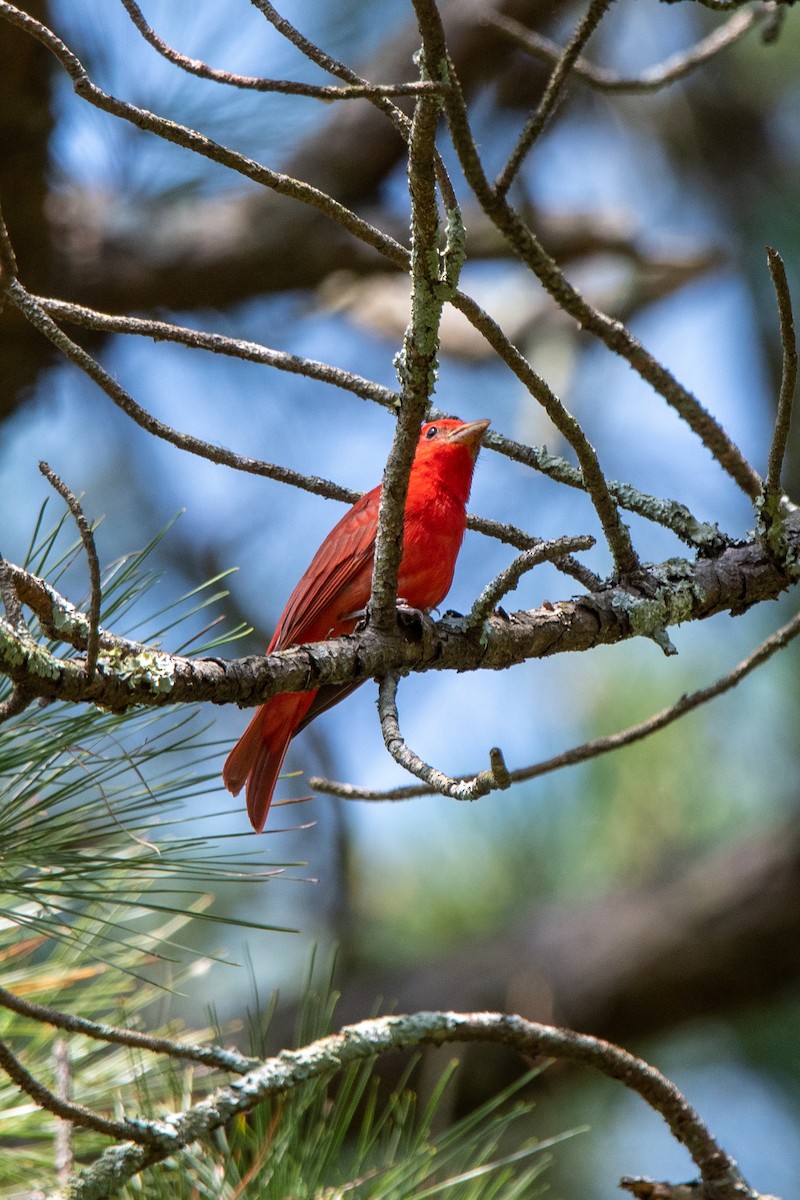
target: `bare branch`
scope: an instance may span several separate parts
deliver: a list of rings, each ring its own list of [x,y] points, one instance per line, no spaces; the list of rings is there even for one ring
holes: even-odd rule
[[[468,631],[480,630],[487,619],[492,614],[502,598],[516,588],[523,574],[546,561],[557,562],[570,552],[589,550],[595,543],[595,539],[590,536],[561,537],[526,550],[504,569],[483,590],[476,600],[466,620],[466,627]]]
[[[92,530],[84,514],[78,499],[65,483],[50,467],[46,462],[40,461],[39,466],[41,472],[66,503],[70,510],[78,528],[88,560],[90,582],[89,627],[85,667],[87,678],[90,682],[94,677],[99,649],[99,626],[102,597],[100,566]]]
[[[215,1046],[201,1046],[92,1021],[18,996],[0,986],[0,1005],[26,1018],[50,1025],[67,1032],[76,1033],[110,1044],[125,1045],[187,1061],[197,1062],[207,1067],[242,1074],[251,1069],[258,1060]]]
[[[138,335],[158,341],[165,341],[270,366],[288,373],[300,375],[335,386],[394,411],[399,400],[399,394],[377,383],[332,365],[270,348],[254,342],[199,330],[153,319],[103,313],[80,305],[31,294],[31,298],[51,317],[100,332]]]
[[[627,529],[622,523],[595,453],[578,421],[567,410],[543,378],[537,374],[524,356],[505,336],[499,326],[469,298],[460,293],[451,300],[455,307],[471,315],[476,325],[544,409],[552,422],[574,449],[581,467],[580,478],[594,505],[620,574],[633,573],[638,567],[638,560],[632,547]],[[487,444],[493,445],[492,437],[487,437]]]
[[[53,31],[13,5],[0,0],[0,16],[33,36],[49,50],[69,74],[77,94],[94,106],[185,149],[190,150],[282,195],[296,199],[329,217],[366,244],[371,246],[397,265],[404,266],[408,253],[401,245],[355,214],[328,194],[302,181],[275,171],[207,138],[199,132],[116,98],[94,84],[79,59]]]
[[[146,1166],[159,1161],[271,1097],[282,1094],[307,1081],[384,1052],[430,1044],[485,1041],[505,1045],[530,1058],[545,1057],[581,1063],[636,1092],[665,1121],[674,1137],[691,1153],[707,1192],[718,1200],[758,1200],[756,1193],[744,1182],[736,1166],[674,1084],[649,1064],[613,1044],[583,1034],[526,1021],[520,1017],[497,1013],[422,1012],[411,1015],[384,1017],[360,1022],[298,1050],[284,1050],[279,1057],[268,1059],[231,1087],[223,1087],[184,1112],[171,1114],[163,1124],[175,1134],[172,1141],[148,1147],[126,1144],[107,1151],[72,1182],[71,1200],[94,1200],[109,1195]]]
[[[69,359],[78,366],[98,384],[122,411],[147,432],[166,441],[180,449],[197,455],[210,461],[252,474],[290,484],[315,494],[352,503],[359,493],[318,477],[305,475],[288,468],[239,455],[195,437],[175,430],[143,409],[91,355],[66,335],[37,302],[17,281],[12,281],[7,293],[13,304]]]
[[[767,246],[768,261],[778,303],[782,349],[782,373],[780,391],[773,436],[769,454],[767,475],[764,485],[764,499],[771,497],[781,498],[781,475],[789,434],[798,373],[798,357],[791,298],[784,264],[779,252]]]
[[[508,771],[509,783],[527,781],[566,767],[578,764],[644,739],[704,704],[732,689],[744,678],[800,634],[800,613],[766,639],[747,657],[711,685],[684,695],[671,706],[628,728],[590,741],[528,767]],[[399,801],[432,794],[440,789],[432,785],[412,785],[382,790],[362,788],[317,777],[310,777],[309,786],[316,791],[354,800],[375,801]],[[471,777],[459,777],[454,782],[460,784]]]
[[[657,91],[685,77],[742,37],[774,12],[776,6],[773,0],[768,1],[747,11],[740,11],[692,47],[669,57],[661,63],[646,69],[636,76],[625,77],[606,70],[580,57],[573,63],[572,74],[600,91],[640,94]],[[559,62],[564,52],[558,44],[503,13],[494,11],[487,14],[486,21],[489,26],[508,37],[515,45],[536,57],[555,64]]]
[[[158,1137],[155,1124],[145,1120],[111,1120],[83,1106],[58,1097],[30,1074],[4,1041],[0,1040],[0,1067],[23,1092],[30,1096],[38,1107],[54,1114],[61,1119],[83,1128],[88,1128],[119,1141],[130,1142],[145,1146],[151,1146]]]
[[[506,195],[527,154],[541,134],[561,97],[568,78],[582,50],[608,10],[613,0],[591,0],[586,13],[579,23],[570,41],[559,57],[537,108],[527,122],[512,153],[495,182],[494,189],[495,195],[500,198]]]
[[[561,308],[614,352],[624,358],[678,413],[745,493],[754,499],[760,494],[761,479],[721,426],[690,392],[686,389],[650,354],[624,325],[587,302],[544,249],[534,233],[504,197],[498,197],[486,177],[471,130],[463,94],[451,69],[450,88],[443,98],[453,141],[467,179],[483,209],[505,237],[510,248],[533,272]],[[423,13],[429,58],[447,61],[447,49],[440,19],[433,0],[414,0],[418,14]],[[628,569],[633,571],[632,552],[625,549],[626,532],[622,529],[610,499],[601,516],[605,534]],[[586,464],[580,459],[587,482],[597,460],[593,450]],[[544,403],[537,390],[534,395]]]
[[[384,743],[389,754],[406,770],[424,781],[430,790],[460,801],[479,799],[494,790],[508,788],[511,783],[500,748],[493,748],[490,757],[491,769],[460,781],[455,780],[422,760],[406,743],[400,730],[396,701],[396,695],[399,675],[392,673],[379,680],[378,711]]]
[[[441,86],[433,82],[419,81],[401,84],[377,85],[365,83],[344,87],[315,85],[299,82],[248,76],[213,68],[201,61],[182,54],[171,47],[149,26],[135,0],[121,0],[133,23],[144,39],[166,59],[187,72],[204,79],[246,90],[305,96],[326,101],[372,97],[396,97],[441,91]]]

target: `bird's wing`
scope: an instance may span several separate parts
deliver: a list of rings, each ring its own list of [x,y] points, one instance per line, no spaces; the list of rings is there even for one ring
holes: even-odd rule
[[[360,498],[326,537],[287,601],[267,652],[306,641],[322,639],[332,632],[341,633],[341,617],[345,616],[338,603],[350,589],[348,608],[352,611],[367,604],[369,596],[380,492],[378,487]],[[363,580],[363,587],[355,586]]]

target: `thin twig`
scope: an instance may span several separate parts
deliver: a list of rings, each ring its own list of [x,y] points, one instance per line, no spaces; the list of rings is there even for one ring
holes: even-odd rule
[[[744,492],[754,500],[760,493],[761,479],[722,427],[689,391],[683,387],[638,341],[624,324],[591,305],[570,282],[517,211],[502,197],[498,197],[487,179],[471,130],[463,93],[451,66],[449,80],[450,86],[443,99],[454,144],[466,178],[481,206],[519,259],[529,267],[562,310],[626,361],[672,406]],[[443,28],[434,0],[415,0],[418,19],[424,28],[429,56],[435,60],[448,60]],[[619,532],[612,536],[623,538],[622,549],[625,535]]]
[[[254,6],[262,13],[275,29],[311,61],[329,73],[343,79],[353,88],[363,88],[365,97],[389,118],[397,131],[406,143],[410,141],[412,123],[408,115],[387,96],[371,92],[371,85],[348,65],[334,58],[308,39],[266,0],[251,0]],[[437,180],[441,190],[446,208],[456,207],[455,191],[438,151],[434,151]],[[446,81],[434,80],[435,88],[429,89],[435,93],[443,91],[448,86]]]
[[[58,1117],[80,1127],[91,1129],[119,1141],[131,1141],[143,1146],[152,1146],[161,1132],[154,1124],[148,1121],[111,1120],[81,1105],[62,1099],[49,1090],[26,1069],[4,1041],[0,1040],[0,1067],[23,1092],[30,1096],[38,1107],[54,1114]]]
[[[773,13],[776,5],[770,0],[766,3],[747,11],[736,12],[731,18],[689,49],[672,55],[662,62],[644,70],[639,75],[626,77],[607,70],[581,57],[573,62],[572,74],[599,91],[639,94],[657,91],[685,77],[739,39]],[[494,11],[486,15],[486,24],[511,39],[515,45],[536,57],[556,64],[564,52],[561,46],[503,13]]]
[[[749,674],[796,638],[800,632],[800,613],[757,646],[754,651],[711,685],[684,695],[671,706],[626,729],[587,742],[530,766],[509,771],[510,783],[524,782],[566,767],[575,765],[642,740],[666,727],[685,715],[730,690]],[[399,801],[432,794],[439,790],[433,786],[413,785],[383,790],[368,789],[312,776],[308,784],[313,790],[354,800],[375,801]],[[456,777],[455,783],[466,781],[468,777]]]
[[[518,173],[524,159],[540,135],[559,101],[566,83],[583,48],[608,10],[613,0],[591,0],[586,13],[579,23],[572,37],[556,63],[549,79],[544,93],[536,110],[528,120],[509,158],[495,182],[494,191],[498,198],[505,196]]]
[[[764,485],[764,496],[779,498],[782,492],[781,475],[789,434],[798,373],[798,358],[791,297],[783,261],[779,253],[771,247],[767,247],[768,262],[778,304],[782,350],[782,372],[779,399],[773,435],[769,453],[767,474]]]
[[[429,785],[431,790],[460,801],[471,801],[484,796],[494,790],[503,790],[510,786],[510,777],[500,749],[494,746],[490,753],[490,769],[462,780],[455,780],[422,760],[406,743],[400,730],[396,699],[399,676],[393,672],[379,681],[378,712],[384,743],[387,750],[397,763]]]
[[[544,540],[533,536],[515,526],[470,514],[467,519],[468,528],[522,550],[532,550],[545,544]],[[567,553],[553,561],[553,565],[563,573],[573,578],[589,591],[593,591],[602,587],[603,580],[587,566]]]
[[[191,1044],[93,1021],[18,996],[0,986],[0,1005],[26,1018],[51,1025],[68,1032],[77,1033],[106,1043],[124,1045],[183,1060],[196,1062],[208,1067],[242,1074],[251,1069],[257,1060],[217,1046],[195,1046]]]
[[[263,364],[339,387],[395,413],[400,397],[398,392],[330,364],[279,351],[251,342],[152,319],[102,313],[84,306],[31,294],[31,298],[51,317],[97,331],[143,336]],[[608,490],[620,506],[669,528],[687,543],[708,550],[721,548],[726,541],[717,528],[700,522],[683,504],[646,495],[629,485],[610,480]],[[521,444],[493,431],[484,436],[485,446],[573,488],[586,490],[581,472],[559,456]],[[469,526],[523,549],[537,544],[538,540],[507,525],[471,516]],[[452,300],[485,337],[489,327],[483,324],[484,312],[469,298],[457,293]],[[498,326],[489,332],[499,356],[514,348],[507,338],[504,345],[497,340],[504,337]],[[586,567],[561,559],[559,569],[566,568],[587,585]],[[432,407],[431,419],[454,415]],[[518,358],[507,363],[513,371],[523,360],[516,351]],[[349,493],[336,498],[351,502],[358,494]],[[527,543],[514,539],[527,536]]]
[[[398,266],[404,266],[408,253],[400,244],[354,213],[331,196],[307,183],[276,171],[206,137],[197,131],[119,99],[94,84],[79,58],[52,30],[15,6],[0,0],[0,16],[31,35],[50,51],[70,76],[75,92],[89,103],[100,109],[158,136],[166,141],[192,151],[284,196],[290,197],[315,209],[340,225],[357,238],[377,250]]]
[[[523,574],[546,561],[556,562],[565,555],[571,552],[588,550],[596,543],[592,536],[575,536],[556,539],[544,542],[533,548],[524,551],[496,576],[483,590],[475,601],[466,619],[466,630],[480,629],[504,596],[516,588]]]
[[[182,345],[269,366],[279,370],[317,380],[340,388],[395,412],[399,397],[398,393],[377,383],[330,364],[273,349],[250,341],[195,329],[153,319],[103,313],[84,306],[31,294],[31,298],[51,317],[97,331],[135,335]]]
[[[483,334],[543,408],[555,426],[573,448],[580,464],[580,484],[588,493],[596,510],[620,575],[633,572],[638,568],[638,559],[633,549],[628,531],[621,520],[595,451],[578,421],[565,407],[546,382],[533,368],[525,357],[507,338],[497,323],[468,297],[459,293],[452,298],[453,306],[471,315]],[[487,434],[487,445],[495,445],[491,435]]]
[[[147,432],[166,441],[180,449],[190,452],[210,461],[252,474],[286,483],[317,495],[353,503],[360,493],[319,477],[305,475],[288,468],[243,456],[195,437],[175,430],[143,409],[91,355],[68,337],[24,288],[15,280],[9,289],[9,298],[48,339],[68,358],[88,374],[132,420]]]
[[[397,97],[441,90],[441,86],[431,82],[421,81],[397,84],[377,85],[365,83],[343,87],[314,85],[306,83],[242,75],[214,68],[201,61],[184,55],[167,44],[147,23],[135,0],[121,0],[133,23],[146,41],[168,61],[189,73],[201,78],[242,89],[260,92],[298,95],[327,101],[371,97]]]
[[[544,1057],[581,1063],[635,1091],[665,1121],[675,1139],[689,1151],[699,1171],[707,1195],[717,1200],[757,1200],[756,1193],[744,1182],[733,1159],[721,1147],[696,1112],[672,1082],[653,1067],[620,1047],[591,1036],[527,1021],[517,1016],[495,1013],[428,1012],[366,1020],[297,1050],[286,1050],[229,1087],[222,1087],[185,1111],[171,1115],[166,1123],[174,1132],[174,1143],[149,1147],[126,1145],[111,1148],[72,1181],[71,1200],[93,1200],[112,1193],[146,1166],[166,1158],[185,1146],[270,1098],[287,1092],[304,1083],[380,1053],[430,1044],[437,1045],[454,1042],[491,1042],[505,1045],[530,1058]]]
[[[99,649],[99,627],[102,598],[100,566],[92,529],[87,520],[78,499],[63,480],[58,476],[46,462],[40,461],[39,470],[67,504],[78,528],[88,560],[90,584],[89,623],[85,668],[88,681],[94,677]]]

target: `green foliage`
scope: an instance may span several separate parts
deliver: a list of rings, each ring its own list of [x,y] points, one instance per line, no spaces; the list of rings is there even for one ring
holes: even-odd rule
[[[26,935],[58,937],[85,948],[88,936],[96,955],[108,954],[110,945],[133,937],[155,955],[175,957],[175,943],[164,934],[163,916],[215,918],[204,897],[215,884],[257,885],[279,872],[275,865],[264,866],[262,845],[246,854],[223,846],[236,835],[198,835],[195,815],[179,815],[188,800],[196,812],[198,800],[218,790],[219,745],[209,739],[198,709],[174,713],[140,710],[120,715],[56,703],[43,707],[30,707],[0,726],[0,848],[0,918]],[[140,551],[114,562],[103,575],[103,617],[127,618],[151,642],[180,630],[226,593],[215,590],[221,575],[152,615],[142,616],[157,577],[146,561],[166,530]],[[80,549],[80,542],[62,548],[64,521],[43,533],[41,512],[26,559],[27,568],[57,584]],[[205,651],[239,634],[227,630],[203,647]],[[262,929],[273,927],[243,918],[237,924]],[[75,653],[70,647],[52,647],[54,652]],[[31,633],[42,636],[33,618]],[[207,632],[200,629],[184,645]]]
[[[438,1132],[434,1131],[447,1123],[447,1091],[458,1065],[450,1061],[425,1101],[410,1086],[418,1060],[412,1060],[387,1096],[373,1061],[359,1063],[327,1079],[310,1080],[233,1122],[206,1143],[155,1169],[123,1191],[128,1200],[144,1195],[150,1200],[193,1200],[200,1198],[267,1200],[354,1197],[372,1200],[417,1200],[442,1194],[457,1200],[514,1200],[539,1194],[538,1181],[551,1158],[546,1151],[562,1137],[539,1143],[529,1135],[532,1106],[516,1097],[536,1072],[531,1073],[475,1111]],[[335,997],[307,995],[298,1027],[298,1044],[326,1034],[331,1028]],[[187,1095],[177,1092],[174,1102],[185,1105]]]

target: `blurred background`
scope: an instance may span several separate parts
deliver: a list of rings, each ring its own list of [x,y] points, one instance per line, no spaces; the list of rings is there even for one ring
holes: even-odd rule
[[[336,951],[341,1020],[367,1017],[378,1002],[399,1009],[500,1007],[614,1038],[655,1063],[681,1086],[756,1187],[788,1198],[800,1190],[800,842],[798,809],[797,650],[791,647],[730,694],[638,746],[465,805],[436,796],[403,803],[353,803],[325,796],[273,809],[267,834],[257,840],[217,776],[247,717],[233,708],[199,713],[206,779],[180,810],[199,839],[223,838],[259,869],[298,864],[246,893],[233,884],[215,887],[214,913],[292,928],[290,933],[197,923],[184,936],[203,983],[170,997],[170,1013],[196,1025],[213,1005],[223,1023],[277,987],[282,995],[273,1036],[281,1037],[314,950],[321,965]],[[575,80],[512,193],[586,298],[620,318],[719,419],[758,470],[764,472],[779,381],[780,344],[764,244],[782,252],[794,290],[800,265],[800,26],[792,13],[769,44],[762,25],[687,78],[651,95],[603,94]],[[335,364],[394,388],[393,362],[407,319],[407,285],[333,227],[206,161],[83,104],[43,48],[6,26],[0,44],[0,194],[24,283],[32,290],[113,312],[146,313]],[[227,595],[185,622],[176,646],[219,614],[254,631],[219,653],[242,655],[263,650],[290,590],[342,506],[188,456],[137,429],[92,383],[6,314],[1,331],[0,550],[22,562],[48,489],[36,466],[44,458],[82,497],[105,565],[148,544],[169,525],[147,561],[159,577],[115,631],[144,637],[154,613],[228,568]],[[400,723],[411,747],[450,774],[479,771],[496,744],[515,768],[639,720],[725,672],[792,612],[792,599],[672,632],[677,658],[641,642],[479,677],[433,673],[401,684]],[[364,101],[341,105],[223,88],[175,69],[140,38],[120,4],[29,0],[107,91],[195,128],[257,160],[315,182],[402,238],[409,219],[400,138]],[[461,285],[492,313],[583,424],[609,477],[687,504],[697,517],[741,538],[755,524],[751,506],[672,411],[624,364],[573,326],[522,268],[507,258],[461,187],[471,255]],[[393,431],[387,413],[343,391],[265,367],[137,338],[78,336],[145,408],[178,430],[362,490],[378,482]],[[688,1178],[692,1166],[641,1102],[589,1077],[556,1071],[543,1084],[532,1130],[541,1138],[586,1121],[592,1130],[557,1154],[550,1181],[554,1196],[607,1197],[620,1174]],[[494,6],[442,6],[488,173],[501,168],[549,72],[484,21]],[[246,2],[148,0],[144,16],[181,52],[238,73],[328,82]],[[446,316],[436,403],[464,419],[491,418],[494,430],[571,457],[542,411],[470,328]],[[306,797],[311,774],[379,788],[410,782],[384,752],[370,684],[307,729],[291,747],[279,799]],[[281,11],[315,42],[377,81],[410,78],[416,40],[409,3],[288,0]],[[486,451],[479,460],[469,509],[544,537],[600,532],[587,497]],[[696,5],[629,0],[614,7],[590,43],[588,58],[621,75],[634,75],[699,41],[724,19]],[[462,611],[515,552],[469,532],[446,606]],[[462,1112],[517,1069],[502,1054],[471,1050],[452,1099]],[[518,0],[503,10],[564,45],[583,6]],[[577,584],[546,566],[526,576],[505,607],[528,608],[574,595]],[[687,552],[670,533],[629,516],[638,553],[652,562]],[[75,560],[58,586],[77,604],[86,592],[85,563]],[[799,458],[793,444],[785,485],[796,497]],[[604,575],[610,560],[601,543],[585,560]]]

